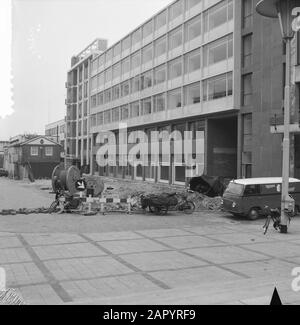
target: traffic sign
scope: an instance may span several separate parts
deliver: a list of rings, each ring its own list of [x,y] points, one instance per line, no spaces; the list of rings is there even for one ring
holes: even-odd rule
[[[86,190],[86,185],[87,185],[85,180],[84,179],[80,179],[78,180],[77,180],[75,184],[75,188],[79,191],[82,192]]]

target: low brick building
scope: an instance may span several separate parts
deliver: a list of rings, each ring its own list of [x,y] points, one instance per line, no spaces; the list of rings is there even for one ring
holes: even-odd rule
[[[42,178],[50,178],[54,167],[60,163],[61,158],[62,146],[48,137],[44,136],[28,136],[25,135],[12,138],[6,148],[4,156],[4,168],[8,170],[10,178],[21,179],[31,176],[35,179]]]

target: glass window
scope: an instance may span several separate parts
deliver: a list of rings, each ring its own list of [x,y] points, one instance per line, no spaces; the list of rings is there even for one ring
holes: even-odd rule
[[[131,43],[130,38],[130,36],[126,37],[123,41],[122,39],[122,51],[124,51],[130,48]]]
[[[152,60],[152,54],[153,50],[152,45],[150,45],[148,46],[143,48],[142,51],[142,63],[144,64]]]
[[[97,94],[97,106],[103,105],[104,101],[104,94],[105,93],[101,92]]]
[[[91,91],[95,91],[97,88],[97,76],[94,76],[91,81]]]
[[[32,156],[38,156],[38,147],[32,147],[34,146],[30,147],[31,155]]]
[[[93,95],[91,98],[91,107],[93,108],[97,106],[97,99],[96,95]]]
[[[122,74],[128,73],[130,70],[130,58],[129,57],[125,58],[122,62]]]
[[[167,42],[166,37],[163,37],[155,41],[155,46],[154,44],[155,50],[155,57],[158,57],[166,53],[167,49]]]
[[[253,12],[253,0],[243,0],[242,8],[243,12],[242,14],[243,16],[243,28],[248,28],[252,26]]]
[[[53,156],[53,147],[45,147],[45,155],[48,156]]]
[[[92,62],[92,73],[95,73],[97,71],[98,67],[98,63],[96,59]]]
[[[112,122],[119,122],[119,107],[115,108],[113,108],[112,111]]]
[[[149,71],[141,75],[141,90],[148,88],[152,86],[152,71]]]
[[[132,35],[132,45],[134,45],[141,41],[141,29],[139,29],[135,31]]]
[[[160,66],[156,68],[155,67],[154,74],[154,85],[156,85],[166,81],[166,66],[164,65],[162,65]]]
[[[185,26],[186,30],[186,38],[189,42],[190,41],[200,36],[201,34],[201,17],[200,15],[187,22]]]
[[[247,106],[252,104],[252,74],[247,74],[242,76],[242,104],[243,106]]]
[[[252,34],[251,34],[243,37],[243,58],[242,63],[244,68],[250,66],[252,62]]]
[[[205,32],[207,32],[225,23],[233,18],[233,4],[232,0],[225,0],[223,1],[217,5],[207,10],[204,15],[204,28]]]
[[[219,62],[227,59],[233,55],[233,42],[232,35],[231,35],[211,43],[204,47],[204,64],[205,66],[212,65]]]
[[[152,107],[151,98],[152,97],[147,98],[143,100],[142,101],[142,115],[146,115],[151,114],[152,110]]]
[[[104,112],[104,124],[109,123],[111,123],[111,110],[108,110]]]
[[[190,9],[195,6],[201,3],[203,1],[201,0],[185,0],[187,1],[186,4],[186,8],[189,9]]]
[[[113,68],[113,80],[115,80],[115,79],[120,77],[121,68],[120,63],[118,63],[114,65]]]
[[[103,67],[104,61],[105,56],[104,55],[106,54],[103,54],[99,56],[98,59],[98,67],[99,69],[102,65]]]
[[[103,114],[104,116],[103,112],[99,112],[101,113],[97,113],[97,125],[102,125],[104,121],[103,118],[104,117]]]
[[[113,56],[115,57],[119,55],[120,55],[121,51],[121,44],[120,42],[116,44],[113,49]]]
[[[178,47],[182,45],[183,40],[182,39],[182,27],[180,27],[170,33],[169,36],[169,50],[173,50],[173,49]]]
[[[176,18],[181,15],[182,15],[183,11],[183,2],[184,1],[180,0],[176,2],[170,7],[170,21],[174,20]]]
[[[92,114],[94,115],[91,115],[91,127],[95,127],[96,125],[97,120],[96,119],[96,114]]]
[[[124,105],[122,106],[121,107],[121,118],[122,122],[123,120],[127,120],[129,117],[129,107],[128,105]]]
[[[152,34],[153,30],[153,24],[152,20],[148,22],[142,27],[143,37],[144,38],[145,38],[151,34]]]
[[[121,85],[121,96],[123,97],[129,95],[130,91],[130,87],[128,79],[127,81],[123,82]]]
[[[168,65],[169,65],[169,80],[179,77],[182,75],[182,59],[180,56],[180,58],[170,61]]]
[[[112,90],[112,99],[115,100],[119,99],[120,97],[120,85],[117,85],[113,87]]]
[[[185,62],[185,73],[191,73],[200,69],[201,65],[201,62],[200,49],[197,49],[197,50],[187,53],[184,58]]]
[[[134,69],[139,67],[141,63],[141,55],[139,50],[138,52],[134,53],[131,58],[131,68]]]
[[[212,100],[232,95],[232,73],[227,73],[229,74],[225,74],[208,79],[203,82],[203,99],[204,101],[208,100]]]
[[[185,87],[184,91],[185,93],[185,105],[191,105],[195,104],[200,103],[200,82],[193,84]]]
[[[131,118],[138,117],[140,114],[139,110],[140,106],[139,101],[137,101],[130,104],[130,116]]]
[[[104,93],[104,101],[105,103],[109,103],[111,100],[111,89],[107,89]]]
[[[131,79],[131,89],[132,93],[134,93],[140,91],[140,76],[137,76]]]
[[[105,70],[105,81],[106,83],[111,81],[112,79],[112,68],[107,68],[109,69]]]
[[[158,14],[155,18],[155,29],[157,30],[166,25],[167,21],[167,11],[163,11],[162,13]]]
[[[104,74],[103,72],[97,75],[97,84],[98,88],[102,86],[103,86],[104,82]]]
[[[156,112],[164,111],[165,109],[166,104],[165,101],[165,94],[161,94],[154,96],[154,107],[153,111]]]
[[[168,103],[169,109],[173,109],[177,108],[182,107],[182,99],[181,88],[179,88],[169,92],[168,95]]]
[[[109,49],[106,53],[106,61],[108,61],[112,60],[112,56],[113,52],[112,54],[112,49]]]

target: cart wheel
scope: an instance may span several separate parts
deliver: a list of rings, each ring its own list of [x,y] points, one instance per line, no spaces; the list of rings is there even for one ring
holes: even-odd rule
[[[189,201],[188,201],[184,204],[183,209],[184,213],[187,214],[193,214],[193,213],[195,210],[195,204],[193,202]]]

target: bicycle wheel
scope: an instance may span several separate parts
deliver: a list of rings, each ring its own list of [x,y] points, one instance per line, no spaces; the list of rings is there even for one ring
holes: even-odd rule
[[[265,235],[267,233],[271,219],[272,219],[271,216],[268,216],[265,223],[263,227],[264,232],[262,233]]]
[[[59,200],[58,202],[57,200],[53,202],[50,206],[48,211],[50,214],[56,211],[56,210],[59,205]]]
[[[184,203],[183,208],[183,212],[186,214],[193,214],[193,213],[195,210],[195,204],[193,202],[189,201],[188,201]]]

